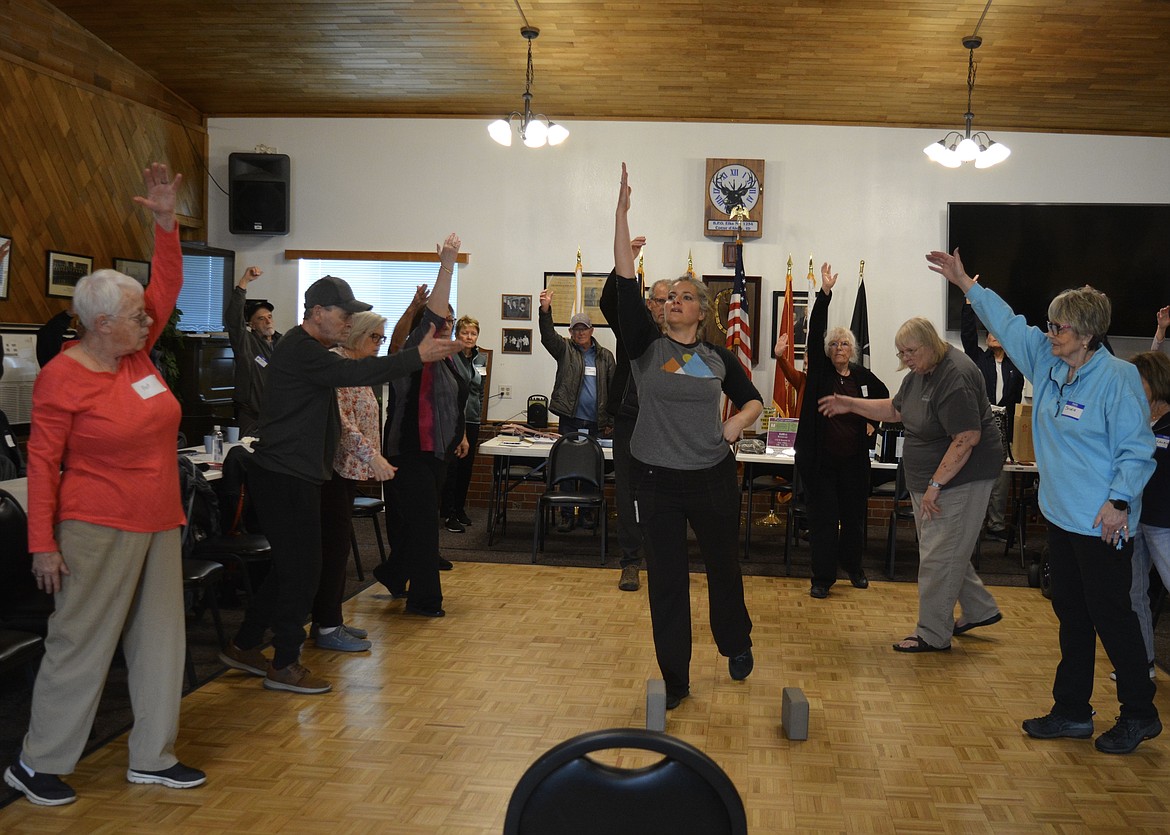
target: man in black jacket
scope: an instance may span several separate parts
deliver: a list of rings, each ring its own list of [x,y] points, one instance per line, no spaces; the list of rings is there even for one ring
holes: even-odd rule
[[[977,366],[984,376],[988,398],[1004,434],[1005,459],[1011,457],[1010,446],[1012,439],[1015,406],[1021,402],[1024,378],[994,335],[987,333],[987,349],[980,349],[978,342],[978,319],[968,302],[962,306],[960,325],[961,341],[966,354]],[[1010,478],[1007,473],[1001,473],[990,496],[985,526],[988,538],[1006,542],[1005,510]]]

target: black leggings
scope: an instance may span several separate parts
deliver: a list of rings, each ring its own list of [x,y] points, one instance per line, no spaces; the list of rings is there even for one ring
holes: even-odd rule
[[[734,456],[730,454],[714,467],[698,470],[679,470],[648,465],[633,458],[632,465],[635,478],[635,508],[642,531],[646,560],[649,599],[656,655],[669,694],[681,695],[689,688],[689,664],[692,650],[687,533],[688,522],[695,533],[706,570],[712,634],[721,655],[732,657],[750,649],[752,624],[747,611],[738,557],[740,493]]]

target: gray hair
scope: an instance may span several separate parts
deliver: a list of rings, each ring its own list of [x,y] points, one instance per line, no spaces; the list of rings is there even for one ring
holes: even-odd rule
[[[830,343],[834,341],[846,341],[851,347],[855,356],[857,352],[857,343],[856,338],[850,329],[838,326],[827,330],[824,339],[824,351],[826,355],[831,357]]]
[[[80,279],[76,285],[73,301],[73,309],[78,318],[87,329],[93,329],[98,316],[116,316],[122,307],[124,292],[128,291],[139,300],[143,295],[143,287],[137,280],[112,269],[100,269]]]
[[[343,346],[348,349],[354,350],[361,346],[370,335],[379,328],[385,329],[387,319],[379,314],[368,311],[353,313],[351,321],[351,331]]]
[[[1050,321],[1070,325],[1078,335],[1088,337],[1094,343],[1091,347],[1096,348],[1100,342],[1100,338],[1107,333],[1111,322],[1111,304],[1109,298],[1103,293],[1088,285],[1082,287],[1063,291],[1050,302],[1047,315]]]

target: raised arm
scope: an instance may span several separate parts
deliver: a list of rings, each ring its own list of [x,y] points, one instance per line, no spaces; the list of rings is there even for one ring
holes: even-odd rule
[[[789,383],[798,389],[804,384],[805,374],[788,362],[786,357],[788,342],[788,335],[780,332],[773,350],[773,354],[783,374]]]
[[[436,250],[440,260],[440,265],[435,283],[431,291],[427,306],[430,310],[441,318],[446,318],[449,313],[450,292],[453,267],[461,245],[461,241],[455,233],[451,233],[442,244],[436,244]]]
[[[418,312],[427,305],[429,297],[427,285],[418,285],[412,300],[396,324],[391,338],[388,353],[392,355],[403,348],[411,330],[411,323]]]
[[[1156,351],[1161,349],[1166,336],[1167,329],[1170,328],[1170,306],[1159,309],[1156,313],[1156,329],[1152,344],[1150,349]]]
[[[615,213],[614,246],[615,270],[618,276],[625,278],[634,278],[636,274],[635,267],[635,257],[631,248],[628,218],[628,213],[631,203],[631,189],[628,184],[628,173],[624,161],[622,165],[619,193]]]

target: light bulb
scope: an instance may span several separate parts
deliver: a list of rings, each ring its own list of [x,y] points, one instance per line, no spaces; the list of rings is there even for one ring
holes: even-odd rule
[[[512,141],[512,131],[510,119],[498,119],[489,124],[487,129],[492,139],[499,144],[506,146],[510,146]]]
[[[558,145],[565,141],[569,135],[568,129],[559,124],[550,122],[547,133],[547,140],[549,145],[554,146]]]
[[[979,153],[979,148],[977,143],[969,137],[962,140],[954,150],[961,162],[966,162],[975,160]]]
[[[1010,155],[1011,151],[1004,144],[989,139],[989,144],[986,149],[979,153],[975,165],[976,168],[987,168],[995,165],[1004,160]]]
[[[548,129],[544,122],[538,119],[532,119],[525,128],[524,135],[524,143],[527,147],[534,148],[541,147],[546,144]]]

